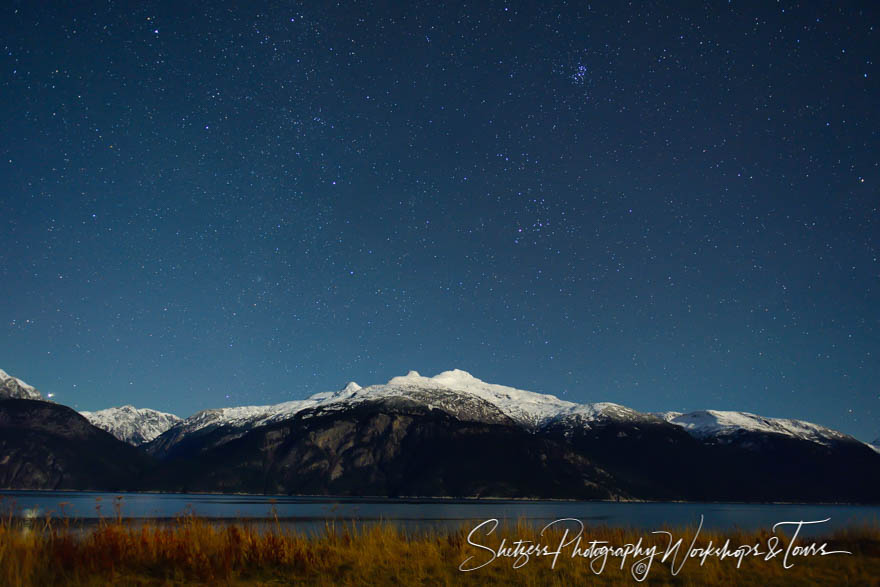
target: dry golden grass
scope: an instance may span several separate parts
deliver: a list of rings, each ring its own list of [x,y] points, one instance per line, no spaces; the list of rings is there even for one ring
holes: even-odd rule
[[[185,515],[172,524],[137,523],[117,517],[90,528],[73,527],[66,518],[44,518],[28,521],[8,517],[0,521],[0,585],[224,585],[297,583],[315,585],[516,585],[637,584],[630,574],[634,561],[630,556],[621,571],[619,558],[610,558],[600,575],[591,570],[589,559],[571,558],[572,546],[564,549],[553,569],[549,556],[533,557],[522,568],[513,569],[514,558],[500,558],[477,571],[461,572],[458,567],[470,556],[476,565],[492,556],[467,542],[474,523],[457,530],[407,533],[390,524],[352,525],[327,525],[323,532],[309,536],[274,523],[262,528],[246,524],[219,524]],[[852,555],[797,557],[792,568],[783,568],[782,554],[768,561],[761,557],[747,558],[738,569],[736,559],[689,559],[675,576],[670,570],[671,561],[654,560],[646,584],[693,585],[880,585],[880,528],[869,526],[840,532],[820,540],[800,537],[798,545],[828,541],[828,550],[848,550]],[[474,542],[496,549],[501,541],[532,540],[557,548],[563,534],[559,530],[539,537],[537,529],[523,522],[500,528],[490,536],[474,536]],[[582,549],[589,540],[602,540],[619,547],[642,539],[643,546],[657,545],[663,553],[669,540],[665,537],[612,527],[587,527]],[[719,545],[729,538],[732,546],[759,544],[764,551],[771,532],[701,532],[695,546]],[[683,551],[688,547],[696,529],[671,530],[676,538],[684,538]],[[789,540],[783,538],[779,547],[784,549]]]

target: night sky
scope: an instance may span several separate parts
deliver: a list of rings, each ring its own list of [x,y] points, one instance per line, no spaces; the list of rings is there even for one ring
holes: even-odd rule
[[[0,367],[81,410],[129,403],[187,415],[204,408],[280,402],[339,388],[350,380],[373,385],[414,369],[426,376],[459,367],[482,379],[582,402],[611,401],[642,411],[728,409],[813,421],[871,441],[880,431],[880,165],[878,161],[880,10],[876,3],[760,2],[658,3],[435,3],[125,2],[81,3],[5,2],[0,12],[3,50],[0,83]]]

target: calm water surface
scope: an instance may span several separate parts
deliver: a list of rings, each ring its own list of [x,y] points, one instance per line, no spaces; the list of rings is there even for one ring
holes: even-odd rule
[[[42,517],[49,513],[54,516],[64,515],[84,523],[115,517],[117,506],[123,518],[168,519],[188,513],[219,521],[226,520],[256,521],[277,518],[285,524],[305,528],[323,527],[327,520],[346,522],[388,521],[407,528],[427,529],[439,527],[459,527],[492,518],[514,523],[520,519],[539,526],[560,518],[575,518],[588,525],[621,526],[650,531],[665,527],[697,526],[703,516],[703,527],[709,529],[726,529],[737,527],[748,530],[770,527],[780,521],[831,520],[813,528],[824,533],[861,524],[880,525],[880,506],[700,503],[626,503],[555,501],[348,498],[234,495],[25,491],[0,491],[0,512],[22,517]]]

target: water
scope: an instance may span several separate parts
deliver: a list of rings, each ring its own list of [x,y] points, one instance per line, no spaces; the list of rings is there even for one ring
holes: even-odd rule
[[[865,524],[880,525],[880,506],[710,503],[630,503],[518,500],[392,499],[197,494],[117,493],[46,491],[0,491],[0,513],[21,517],[66,516],[84,524],[115,518],[117,507],[122,518],[168,520],[189,513],[220,522],[235,521],[260,523],[277,518],[282,524],[307,530],[323,528],[327,520],[339,522],[364,522],[387,521],[409,529],[423,529],[472,527],[477,523],[492,518],[513,523],[522,520],[539,527],[549,522],[563,518],[575,518],[587,525],[621,526],[648,531],[669,527],[698,526],[702,514],[704,529],[770,529],[776,522],[824,520],[830,518],[829,522],[803,528],[802,534],[817,534]]]

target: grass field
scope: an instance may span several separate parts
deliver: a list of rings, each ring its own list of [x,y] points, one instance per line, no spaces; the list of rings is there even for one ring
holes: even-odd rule
[[[221,524],[186,515],[169,524],[139,523],[117,517],[103,520],[92,527],[81,527],[62,517],[45,517],[26,520],[9,516],[0,521],[0,585],[219,585],[268,584],[361,585],[516,585],[637,584],[633,573],[645,578],[645,584],[697,585],[880,585],[880,528],[871,525],[819,538],[799,536],[794,546],[784,535],[775,544],[771,530],[756,532],[698,532],[696,528],[670,529],[672,544],[683,539],[676,555],[661,561],[670,544],[670,536],[602,526],[586,527],[578,544],[571,528],[554,527],[545,532],[521,522],[500,527],[487,536],[488,525],[469,524],[456,531],[404,532],[392,524],[330,525],[315,535],[305,535],[274,522],[260,528],[243,523]],[[638,556],[626,552],[626,545],[640,541],[643,549],[657,546],[657,553],[650,561],[645,549]],[[710,551],[703,562],[701,548],[721,547],[727,539],[733,556],[721,559],[717,551]],[[542,554],[521,555],[529,540]],[[826,542],[825,551],[848,551],[853,554],[818,554],[819,545]],[[600,541],[619,550],[606,552],[604,568]],[[465,573],[459,569],[481,567]],[[502,540],[506,549],[498,555]],[[515,541],[523,541],[517,553]],[[797,552],[794,547],[811,549]]]

